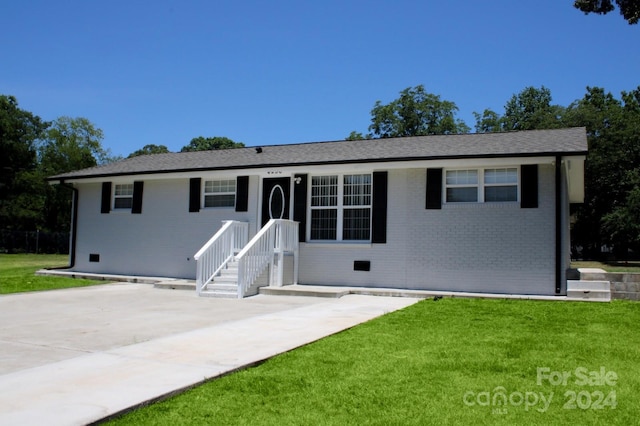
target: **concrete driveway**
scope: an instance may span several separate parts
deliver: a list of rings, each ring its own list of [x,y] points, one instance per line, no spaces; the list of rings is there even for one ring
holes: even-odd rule
[[[197,297],[195,292],[176,290],[159,290],[148,284],[128,284],[124,283],[42,292],[15,294],[0,296],[0,375],[86,354],[144,342],[161,337],[219,324],[320,303],[322,299],[307,297],[275,297],[259,296],[240,300]]]
[[[148,401],[279,354],[416,302],[414,298],[350,295],[337,299],[260,295],[240,300],[201,298],[188,291],[155,289],[150,284],[111,284],[91,287],[0,296],[0,425],[41,423],[45,418],[47,424],[85,424],[96,421]]]

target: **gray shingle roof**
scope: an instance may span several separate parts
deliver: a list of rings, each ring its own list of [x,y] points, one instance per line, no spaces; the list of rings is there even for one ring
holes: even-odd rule
[[[343,141],[264,146],[261,153],[257,153],[255,147],[221,150],[148,155],[131,158],[105,165],[52,176],[48,180],[78,179],[125,175],[150,174],[205,170],[243,169],[283,166],[423,160],[457,158],[507,157],[561,155],[581,155],[587,152],[586,128],[564,129],[475,134],[422,136],[354,141]]]

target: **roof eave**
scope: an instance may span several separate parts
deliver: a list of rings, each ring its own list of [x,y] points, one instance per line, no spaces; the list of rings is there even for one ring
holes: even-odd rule
[[[129,172],[121,172],[83,175],[83,174],[60,175],[48,177],[47,180],[51,183],[62,183],[66,181],[125,176],[150,175],[195,172],[272,168],[279,167],[297,167],[327,165],[356,164],[373,163],[377,164],[391,162],[432,161],[441,160],[445,160],[491,158],[523,158],[557,156],[583,156],[587,155],[587,150],[582,150],[578,151],[558,151],[523,153],[502,153],[490,154],[456,155],[409,157],[381,158],[377,159],[360,159],[325,161],[316,161],[289,163],[274,163],[247,165],[226,166],[220,167],[196,167],[159,170],[152,170]]]

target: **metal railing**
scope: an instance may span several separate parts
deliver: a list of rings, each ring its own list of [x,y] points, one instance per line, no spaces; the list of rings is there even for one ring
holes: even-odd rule
[[[269,285],[278,286],[283,286],[284,264],[284,253],[288,252],[294,254],[293,275],[293,283],[297,285],[298,275],[298,232],[299,222],[281,219],[271,219],[256,235],[236,257],[238,264],[238,297],[242,298],[265,270],[270,267]]]
[[[234,258],[235,253],[239,252],[246,244],[248,240],[248,223],[230,220],[228,221],[223,221],[223,226],[216,233],[194,256],[196,263],[196,288],[198,295],[220,270],[225,267],[228,262]]]

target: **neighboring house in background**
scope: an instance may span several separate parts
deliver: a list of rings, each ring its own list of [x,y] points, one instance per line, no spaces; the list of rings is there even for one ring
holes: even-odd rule
[[[196,278],[194,255],[228,219],[248,223],[249,239],[273,216],[299,221],[299,256],[298,271],[300,284],[549,295],[566,294],[566,271],[570,262],[569,204],[584,202],[584,161],[588,150],[585,128],[564,129],[480,134],[446,135],[297,144],[139,156],[102,166],[54,176],[48,180],[74,188],[74,217],[70,270],[95,273]]]

